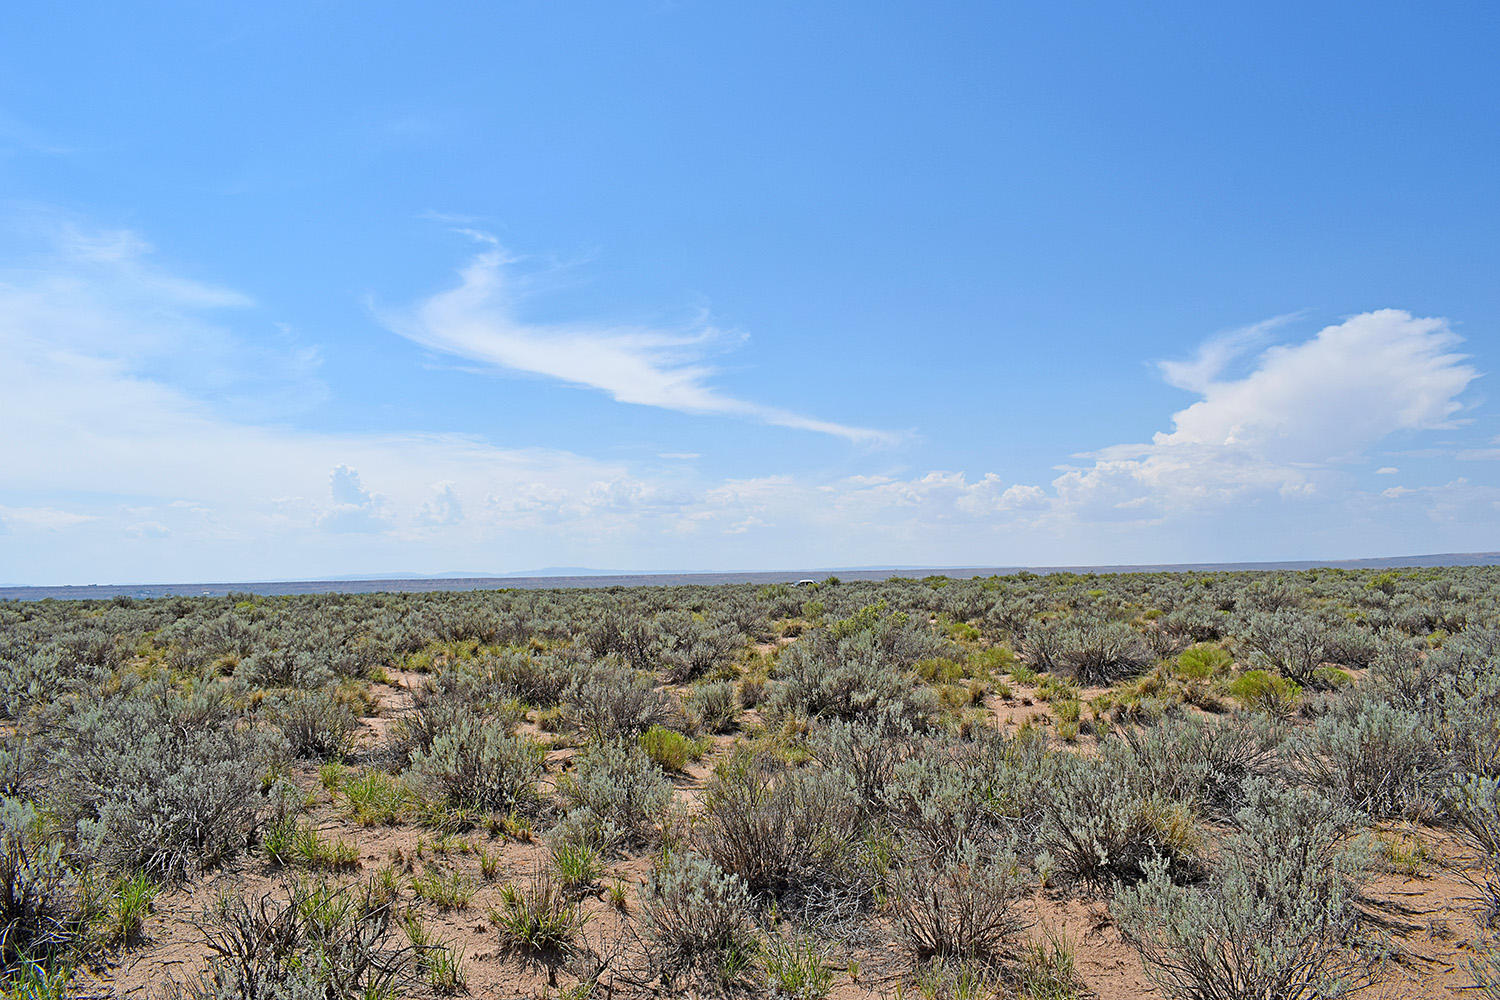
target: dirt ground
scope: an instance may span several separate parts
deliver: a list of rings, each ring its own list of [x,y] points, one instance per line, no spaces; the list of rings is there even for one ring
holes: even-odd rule
[[[553,997],[575,982],[564,970],[549,987],[547,971],[507,954],[486,913],[499,903],[501,885],[529,873],[548,856],[540,837],[530,841],[473,830],[451,841],[445,854],[434,850],[435,834],[408,820],[394,826],[362,827],[349,820],[340,796],[322,787],[315,767],[306,766],[294,778],[316,800],[308,816],[323,835],[357,843],[360,869],[338,876],[347,881],[363,880],[394,864],[407,879],[429,866],[462,873],[478,888],[464,908],[442,911],[405,890],[400,901],[418,909],[428,927],[463,955],[468,994],[477,997]],[[1384,871],[1369,884],[1364,909],[1385,936],[1390,957],[1370,997],[1433,998],[1470,995],[1468,965],[1474,954],[1473,923],[1461,858],[1454,844],[1439,830],[1404,825],[1384,832],[1426,855],[1403,871]],[[107,963],[76,977],[70,996],[161,998],[174,982],[187,982],[205,961],[202,915],[223,892],[252,896],[277,892],[287,874],[253,853],[195,883],[160,895],[137,943],[111,956]],[[1074,944],[1079,975],[1088,995],[1108,1000],[1158,996],[1133,949],[1123,942],[1102,899],[1039,890],[1024,906],[1032,940],[1057,932]],[[906,979],[911,964],[873,933],[832,951],[828,962],[839,971],[831,996],[840,1000],[915,995]],[[582,937],[597,948],[617,937],[634,908],[634,894],[652,865],[649,853],[611,862],[594,893],[581,901],[589,919]],[[1047,705],[1019,687],[1014,697],[985,702],[999,725],[1010,730],[1028,720],[1044,722]],[[418,678],[394,675],[392,685],[376,685],[383,714],[365,721],[367,745],[383,736],[391,716],[410,703],[404,686]],[[691,809],[697,804],[716,757],[733,738],[722,737],[709,757],[673,778],[680,801]],[[485,878],[474,848],[481,846],[501,857],[495,877]],[[607,901],[604,888],[618,879],[627,889],[623,914]],[[549,771],[558,772],[573,749],[563,746],[549,753]],[[1086,737],[1078,748],[1089,753]]]

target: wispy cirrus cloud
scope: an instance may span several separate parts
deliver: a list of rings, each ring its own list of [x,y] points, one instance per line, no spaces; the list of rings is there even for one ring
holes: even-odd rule
[[[1252,350],[1265,344],[1272,332],[1298,318],[1301,313],[1290,313],[1277,316],[1213,336],[1202,343],[1191,358],[1162,360],[1156,363],[1167,384],[1196,393],[1204,392],[1211,386],[1222,379],[1229,365]]]
[[[707,360],[726,340],[721,331],[706,326],[686,331],[604,323],[541,324],[524,321],[518,311],[519,296],[507,268],[516,263],[488,234],[465,228],[464,234],[485,245],[460,271],[458,284],[403,311],[381,310],[382,319],[394,331],[427,348],[506,371],[530,374],[604,392],[619,402],[690,413],[739,417],[772,425],[826,434],[867,445],[893,444],[902,437],[896,433],[826,420],[728,395],[711,384],[717,370]]]

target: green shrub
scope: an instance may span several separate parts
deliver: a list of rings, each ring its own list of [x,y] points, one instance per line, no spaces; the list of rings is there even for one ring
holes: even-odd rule
[[[682,771],[688,763],[700,761],[708,750],[708,740],[696,740],[658,725],[654,725],[639,737],[640,745],[650,759],[659,766],[668,771]]]
[[[1205,680],[1229,670],[1233,662],[1229,653],[1221,647],[1207,644],[1197,644],[1183,651],[1178,655],[1174,672],[1185,680]]]
[[[530,738],[508,736],[500,725],[465,719],[435,739],[430,749],[413,755],[410,772],[417,784],[430,790],[447,806],[499,810],[533,809],[539,801],[537,783],[545,770],[545,749]]]
[[[1301,686],[1295,682],[1260,669],[1245,671],[1229,685],[1229,692],[1246,708],[1262,712],[1274,718],[1287,719],[1294,715],[1301,701]]]
[[[326,691],[296,692],[277,708],[276,721],[293,752],[300,757],[330,760],[345,760],[352,754],[360,722],[350,709]]]
[[[1145,880],[1119,891],[1112,911],[1126,938],[1140,953],[1149,975],[1168,997],[1196,1000],[1205,997],[1269,997],[1310,1000],[1350,995],[1369,982],[1372,965],[1360,942],[1356,901],[1368,856],[1364,844],[1344,839],[1353,814],[1322,798],[1256,779],[1237,818],[1241,829],[1228,837],[1203,883],[1186,886],[1175,883],[1164,859],[1149,861]]]
[[[645,844],[655,839],[657,823],[661,821],[671,801],[672,788],[662,771],[635,742],[609,740],[588,743],[577,757],[575,770],[559,778],[558,789],[569,811],[563,829],[555,836],[580,839],[595,848],[611,850],[622,844]]]
[[[726,873],[706,859],[692,852],[669,852],[655,866],[639,895],[641,925],[651,978],[686,986],[724,990],[733,985],[744,971],[753,943],[750,897],[742,880]]]
[[[188,876],[237,854],[247,846],[265,798],[260,789],[267,749],[260,736],[217,694],[183,695],[155,687],[82,708],[71,719],[51,758],[55,778],[48,801],[75,831],[82,850],[115,872],[144,872],[156,880],[169,881]]]
[[[950,853],[934,858],[922,850],[900,860],[889,878],[888,898],[899,933],[919,961],[937,957],[971,961],[993,962],[1003,954],[1007,941],[1024,925],[1017,907],[1026,884],[1014,853],[986,848],[982,854],[976,842],[964,840]]]

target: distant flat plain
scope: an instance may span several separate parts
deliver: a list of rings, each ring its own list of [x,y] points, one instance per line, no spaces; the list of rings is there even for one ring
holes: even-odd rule
[[[383,579],[349,579],[150,584],[98,584],[63,586],[0,586],[0,600],[89,600],[126,596],[137,598],[184,596],[222,596],[231,592],[271,595],[451,591],[705,585],[741,583],[770,584],[837,576],[843,579],[882,580],[894,577],[919,578],[934,574],[959,579],[1026,572],[1086,574],[1215,571],[1294,571],[1321,568],[1372,569],[1416,567],[1500,565],[1500,552],[1452,553],[1331,560],[1069,566],[872,567],[733,572],[581,572],[574,575],[498,576],[400,576]]]

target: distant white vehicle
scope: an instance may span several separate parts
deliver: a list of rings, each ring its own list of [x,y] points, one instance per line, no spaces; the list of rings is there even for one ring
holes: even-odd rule
[[[802,579],[795,582],[793,585],[799,587],[804,586],[815,585],[816,581],[812,579]]]

